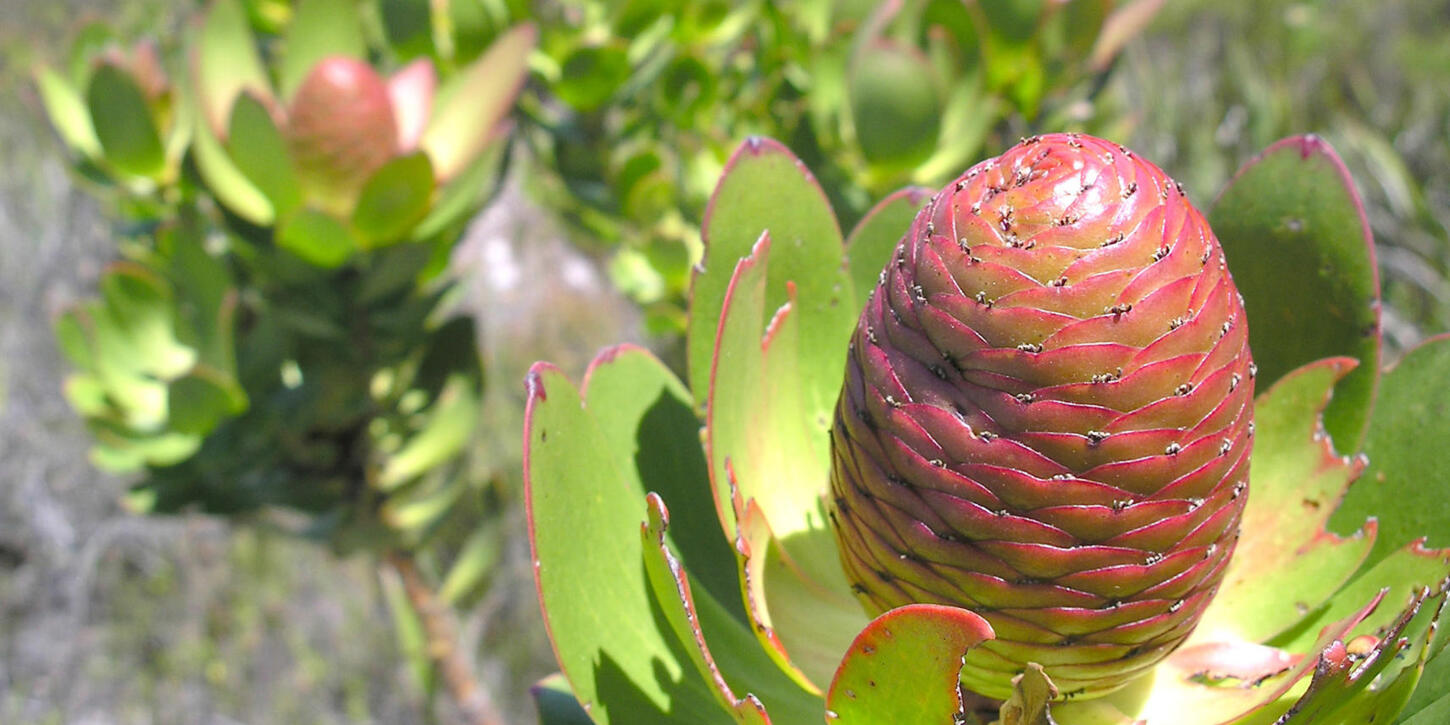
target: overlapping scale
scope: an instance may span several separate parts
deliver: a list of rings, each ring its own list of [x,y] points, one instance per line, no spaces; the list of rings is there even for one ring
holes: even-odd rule
[[[992,623],[998,638],[968,653],[962,682],[983,695],[1006,698],[1012,677],[1028,662],[1042,663],[1067,698],[1108,693],[1149,668],[1186,638],[1216,590],[1233,547],[1247,493],[1254,375],[1242,305],[1212,231],[1178,186],[1159,169],[1118,145],[1086,136],[1062,134],[1027,139],[1000,157],[978,164],[934,197],[903,238],[857,324],[833,431],[832,510],[845,569],[863,605],[874,614],[913,601],[968,607]]]

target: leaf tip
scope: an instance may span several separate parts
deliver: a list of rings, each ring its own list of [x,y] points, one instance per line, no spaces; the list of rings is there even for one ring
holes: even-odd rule
[[[543,380],[544,375],[551,372],[558,372],[558,368],[550,362],[538,361],[531,366],[525,377],[526,397],[531,403],[536,400],[542,402],[547,400],[547,393]]]

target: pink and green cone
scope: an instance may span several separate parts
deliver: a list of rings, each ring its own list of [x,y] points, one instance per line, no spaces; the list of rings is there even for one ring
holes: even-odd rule
[[[1254,384],[1244,309],[1212,230],[1176,184],[1155,166],[1115,143],[1071,134],[1035,137],[971,169],[930,200],[896,248],[855,329],[833,431],[832,512],[844,567],[858,597],[872,615],[914,602],[958,605],[987,619],[997,636],[967,653],[961,681],[971,690],[1000,700],[1011,696],[1013,678],[1030,662],[1041,663],[1064,697],[1090,697],[1112,691],[1155,665],[1188,637],[1217,590],[1234,547],[1247,495]]]

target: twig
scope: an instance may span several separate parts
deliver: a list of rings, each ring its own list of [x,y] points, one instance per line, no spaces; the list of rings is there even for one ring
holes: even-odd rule
[[[386,556],[386,563],[394,569],[399,576],[408,599],[418,615],[427,638],[427,652],[443,678],[451,697],[468,725],[504,725],[504,721],[487,690],[480,684],[469,660],[458,648],[458,626],[452,611],[446,603],[439,601],[436,594],[424,580],[412,556],[401,552],[392,552]]]

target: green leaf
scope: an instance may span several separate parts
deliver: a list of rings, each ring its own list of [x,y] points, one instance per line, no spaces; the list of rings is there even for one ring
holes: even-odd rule
[[[419,483],[389,496],[379,508],[377,518],[393,531],[405,534],[412,542],[425,542],[429,533],[455,509],[468,490],[449,470],[432,471]]]
[[[830,413],[839,391],[847,343],[857,313],[850,308],[854,295],[843,265],[841,232],[824,193],[804,165],[780,143],[764,138],[751,138],[734,152],[709,202],[702,228],[705,245],[704,258],[692,281],[687,350],[688,373],[697,406],[704,407],[724,297],[737,260],[747,255],[763,231],[769,230],[775,249],[766,288],[765,308],[773,311],[786,302],[786,282],[795,282],[799,300],[801,369],[810,372],[800,382],[815,424],[824,431],[829,427]]]
[[[153,179],[164,171],[166,158],[158,132],[141,89],[125,70],[110,63],[104,63],[96,68],[86,92],[87,107],[92,119],[103,119],[101,124],[93,126],[106,160],[124,173]]]
[[[1359,196],[1340,159],[1325,142],[1311,135],[1281,140],[1245,165],[1221,194],[1208,217],[1223,246],[1229,268],[1244,298],[1249,320],[1250,345],[1259,368],[1259,384],[1267,386],[1304,363],[1342,354],[1359,359],[1360,367],[1339,383],[1325,415],[1325,427],[1340,450],[1351,452],[1359,449],[1370,413],[1380,363],[1379,290],[1372,238]]]
[[[612,46],[586,46],[575,50],[563,61],[561,78],[552,88],[560,99],[580,112],[588,113],[595,110],[609,100],[630,75],[630,65],[624,48]]]
[[[597,410],[614,411],[613,417],[598,416],[608,449],[624,456],[625,471],[641,492],[657,492],[671,508],[674,529],[669,538],[696,584],[704,588],[740,622],[747,621],[734,566],[735,554],[720,529],[710,493],[707,463],[700,445],[699,422],[689,405],[683,385],[671,374],[665,374],[659,361],[636,347],[620,346],[604,352],[592,364],[585,380],[589,404]],[[645,392],[657,387],[659,391],[643,396],[624,382],[631,378],[643,381]],[[610,420],[635,421],[629,425],[604,425]]]
[[[1358,570],[1375,539],[1373,522],[1350,538],[1341,538],[1324,530],[1336,502],[1365,465],[1363,459],[1339,458],[1319,426],[1319,417],[1335,383],[1352,368],[1353,359],[1333,358],[1309,364],[1283,377],[1254,402],[1255,437],[1250,461],[1248,501],[1240,522],[1241,535],[1218,592],[1190,640],[1196,642],[1240,639],[1259,643],[1294,625],[1325,601]]]
[[[525,431],[525,494],[540,602],[561,668],[596,723],[730,723],[672,631],[667,630],[645,570],[639,529],[645,509],[645,490],[635,461],[651,461],[664,466],[680,463],[695,444],[692,427],[661,430],[659,436],[645,438],[646,423],[662,417],[668,423],[689,412],[688,395],[663,365],[639,349],[621,348],[606,353],[590,367],[583,397],[555,367],[540,363],[529,372]]]
[[[998,96],[982,92],[980,81],[974,79],[970,82],[959,82],[952,90],[945,103],[938,145],[931,157],[916,168],[911,177],[914,182],[937,186],[959,174],[978,157],[984,141],[998,119],[1004,104]]]
[[[522,15],[528,12],[509,8],[505,0],[451,0],[448,6],[448,22],[451,34],[452,54],[451,59],[456,63],[462,63],[474,58],[483,51],[487,42],[495,36],[507,24],[511,11]]]
[[[647,496],[648,520],[641,528],[647,573],[656,598],[671,629],[687,652],[701,677],[711,685],[718,704],[740,725],[770,725],[764,702],[781,722],[804,722],[821,715],[823,702],[816,696],[802,689],[774,664],[758,645],[748,627],[741,621],[732,617],[709,592],[693,592],[690,576],[665,540],[670,516],[660,497],[653,493]],[[738,698],[732,688],[746,691]]]
[[[396,452],[387,457],[377,478],[377,487],[383,491],[391,491],[441,465],[461,452],[470,441],[478,423],[480,402],[475,384],[465,375],[455,374],[448,380],[438,398],[429,409],[427,422]]]
[[[879,723],[951,723],[962,708],[958,678],[966,651],[995,636],[988,622],[965,609],[933,604],[911,604],[882,614],[857,636],[844,658],[827,695],[827,708],[842,725],[873,725]]]
[[[352,217],[352,227],[357,233],[363,248],[373,248],[388,242],[400,241],[428,213],[434,190],[434,179],[432,166],[427,155],[421,151],[392,159],[374,173],[361,190]]]
[[[449,179],[468,166],[499,133],[499,124],[507,116],[527,75],[527,58],[534,48],[537,32],[532,24],[522,24],[501,35],[484,54],[456,74],[440,88],[435,100],[435,112],[421,140],[421,146],[432,160],[438,179]]]
[[[195,351],[181,344],[175,336],[174,295],[166,281],[149,269],[136,263],[119,262],[112,265],[100,281],[106,323],[117,335],[125,338],[125,350],[132,355],[128,360],[118,360],[102,351],[97,356],[99,365],[118,365],[141,371],[159,380],[170,380],[189,370],[196,360]]]
[[[276,231],[276,243],[279,248],[287,250],[309,263],[323,268],[335,268],[346,262],[358,248],[357,241],[343,224],[330,215],[308,207],[297,212]]]
[[[201,437],[192,435],[175,433],[157,434],[137,434],[117,429],[92,429],[96,444],[91,450],[90,460],[96,467],[111,473],[134,473],[144,466],[169,466],[177,464],[195,454],[201,445]]]
[[[278,217],[286,217],[301,204],[302,195],[296,172],[285,141],[265,104],[250,92],[243,92],[236,98],[229,123],[226,147],[229,159],[244,176],[267,198]]]
[[[1364,447],[1370,463],[1359,483],[1352,487],[1331,522],[1337,528],[1367,516],[1377,516],[1381,534],[1368,560],[1373,563],[1410,541],[1426,535],[1428,547],[1450,546],[1450,509],[1445,506],[1445,495],[1450,489],[1450,468],[1435,454],[1450,447],[1450,389],[1444,384],[1450,373],[1450,335],[1441,335],[1414,349],[1383,375]]]
[[[923,187],[908,187],[892,194],[881,201],[865,215],[851,232],[845,243],[848,268],[856,297],[853,309],[858,312],[864,308],[871,292],[877,286],[880,274],[888,262],[895,247],[907,231],[916,215],[925,205],[932,191]]]
[[[905,169],[925,161],[937,147],[942,113],[942,102],[930,63],[919,50],[879,38],[867,41],[853,58],[847,72],[847,88],[856,140],[867,161],[889,169]]]
[[[1423,711],[1434,713],[1445,712],[1450,716],[1450,703],[1442,701],[1450,698],[1450,657],[1445,656],[1445,646],[1447,642],[1447,635],[1442,626],[1432,644],[1431,658],[1423,670],[1417,687],[1404,709],[1405,718],[1402,722],[1423,722],[1415,719]],[[1437,724],[1449,720],[1445,719],[1434,719],[1429,722]]]
[[[166,127],[162,129],[165,159],[167,159],[168,173],[172,170],[179,170],[192,143],[193,118],[198,112],[193,104],[185,100],[182,91],[172,95],[171,116],[166,122]]]
[[[496,186],[499,168],[504,159],[507,143],[501,139],[486,146],[475,159],[456,176],[442,184],[427,215],[412,231],[412,238],[419,240],[429,239],[448,229],[476,211]]]
[[[474,532],[465,542],[450,566],[438,592],[439,598],[453,606],[460,606],[467,597],[479,589],[489,578],[502,553],[502,517],[488,517],[479,522]]]
[[[1050,9],[1046,7],[1046,0],[1001,0],[997,2],[975,3],[980,9],[991,33],[1004,39],[1020,43],[1031,39],[1037,31],[1041,16]]]
[[[530,693],[534,699],[539,721],[543,725],[594,725],[587,712],[582,709],[569,686],[568,682],[561,673],[555,673],[541,679],[530,688]]]
[[[1446,722],[1450,722],[1450,694],[1445,694],[1432,702],[1427,706],[1412,713],[1406,718],[1400,721],[1401,725],[1441,725]]]
[[[199,116],[194,118],[193,133],[194,138],[193,157],[200,175],[208,190],[226,208],[248,222],[263,226],[271,225],[276,218],[275,210],[267,196],[251,182],[232,160],[204,118]]]
[[[63,384],[62,393],[75,412],[86,418],[100,418],[110,413],[111,405],[106,396],[107,392],[105,387],[99,379],[91,375],[73,374],[66,377]]]
[[[205,230],[196,220],[184,220],[179,223],[158,228],[156,238],[157,248],[167,259],[166,274],[181,302],[178,306],[178,337],[185,344],[197,349],[199,361],[231,376],[235,376],[235,352],[234,325],[238,296],[230,270],[224,262],[206,250]]]
[[[35,72],[35,81],[46,113],[61,139],[72,151],[90,159],[100,157],[102,150],[101,143],[92,124],[91,116],[78,91],[73,87],[58,73],[46,66],[40,66]]]
[[[1048,703],[1057,699],[1060,693],[1041,665],[1030,661],[1022,672],[1011,679],[1013,690],[1012,695],[999,707],[999,725],[1055,725],[1050,715]]]
[[[1325,605],[1311,612],[1292,629],[1275,638],[1272,643],[1285,649],[1296,651],[1312,643],[1322,627],[1347,616],[1383,591],[1387,606],[1365,617],[1356,634],[1371,633],[1391,623],[1400,607],[1413,600],[1420,590],[1436,586],[1450,574],[1450,549],[1427,549],[1415,542],[1398,549],[1371,566],[1365,567]]]
[[[728,511],[733,493],[760,506],[774,531],[783,538],[816,530],[829,530],[822,504],[829,477],[829,440],[820,428],[810,425],[810,410],[797,381],[808,374],[800,368],[800,318],[792,285],[788,302],[772,317],[765,301],[772,239],[765,231],[749,256],[739,261],[725,295],[711,376],[706,422],[708,454],[720,520],[728,532],[735,527]],[[814,563],[834,564],[834,549],[820,562],[805,560],[806,571],[815,571]],[[762,337],[761,330],[769,321],[769,328]]]
[[[659,108],[665,110],[677,124],[688,128],[693,126],[698,114],[710,112],[716,105],[717,79],[710,67],[692,55],[674,59],[663,72],[658,85]]]
[[[104,390],[109,409],[116,413],[107,417],[135,430],[156,430],[164,424],[166,409],[166,387],[146,368],[155,366],[154,353],[146,350],[137,337],[117,315],[112,306],[99,302],[87,305],[86,316],[91,322],[94,373]],[[179,357],[176,364],[186,364]]]
[[[202,108],[201,118],[217,135],[226,128],[234,100],[244,91],[249,91],[264,99],[272,99],[271,88],[247,21],[246,13],[237,0],[215,0],[206,15],[195,43],[193,87]]]
[[[768,317],[765,300],[772,239],[765,231],[750,256],[739,262],[725,295],[707,410],[707,441],[710,470],[720,521],[736,538],[756,631],[779,664],[817,690],[827,684],[843,650],[867,620],[845,581],[825,507],[830,465],[828,432],[814,424],[802,386],[800,317],[792,285],[788,304],[776,312],[763,339],[760,332]]]
[[[280,90],[283,98],[290,98],[316,63],[329,56],[345,56],[365,60],[366,50],[356,0],[299,0],[286,33],[284,49],[278,73]]]
[[[104,20],[97,18],[81,21],[75,33],[63,65],[64,76],[73,88],[85,86],[97,59],[106,53],[107,49],[121,45],[121,40],[117,37],[114,29]]]
[[[1346,723],[1390,722],[1401,710],[1412,693],[1429,652],[1430,640],[1434,634],[1444,601],[1443,593],[1430,596],[1426,590],[1420,590],[1404,610],[1396,615],[1391,623],[1375,632],[1376,641],[1364,651],[1350,653],[1345,646],[1331,646],[1320,654],[1313,679],[1304,695],[1296,701],[1288,716],[1278,721],[1286,725],[1310,725],[1323,722]]]
[[[1023,115],[1030,119],[1035,118],[1046,90],[1046,70],[1043,56],[1034,43],[1015,45],[997,42],[985,44],[987,80],[989,86],[1012,101]]]
[[[209,434],[225,418],[238,414],[245,409],[247,398],[236,380],[209,367],[197,366],[183,376],[171,382],[167,390],[168,412],[168,427],[179,432],[202,436]]]
[[[430,0],[379,0],[379,14],[387,45],[404,61],[433,53],[433,42]]]

